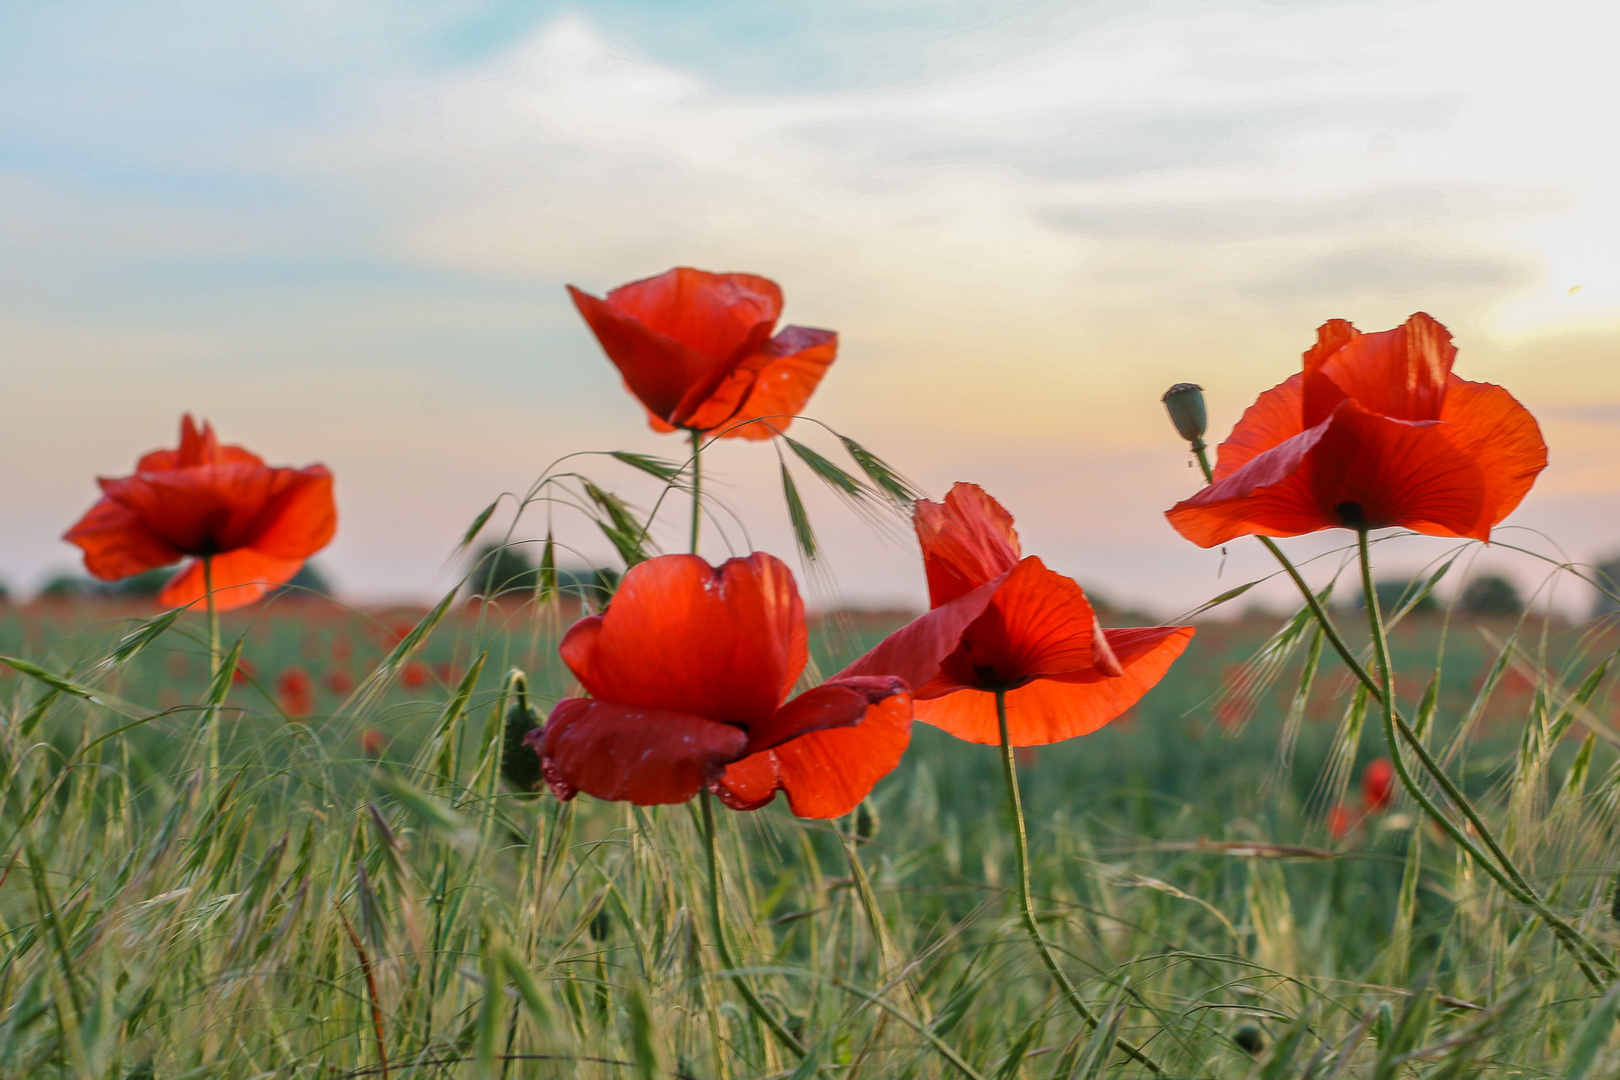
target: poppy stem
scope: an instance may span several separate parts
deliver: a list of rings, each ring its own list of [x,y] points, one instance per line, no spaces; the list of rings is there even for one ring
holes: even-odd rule
[[[1453,797],[1502,864],[1499,869],[1432,801],[1406,767],[1397,735],[1397,720],[1407,743],[1418,750],[1427,770],[1450,794],[1456,787],[1398,715],[1394,700],[1392,663],[1377,592],[1373,581],[1367,528],[1357,530],[1363,597],[1379,675],[1378,698],[1382,707],[1384,733],[1393,765],[1403,785],[1431,819],[1474,858],[1509,894],[1536,911],[1558,939],[1571,951],[1583,974],[1596,989],[1603,990],[1606,985],[1593,967],[1594,963],[1612,975],[1616,973],[1613,963],[1575,928],[1551,911],[1525,880],[1459,790]]]
[[[219,620],[213,584],[212,555],[202,555],[209,640],[209,657],[210,687],[218,676],[221,659]],[[210,793],[218,772],[220,755],[219,722],[219,710],[215,707],[209,709],[207,720],[208,728]]]
[[[1099,1026],[1096,1016],[1086,1005],[1073,984],[1054,958],[1040,930],[1034,911],[1030,879],[1026,828],[1017,776],[1016,763],[1007,720],[1006,691],[997,689],[995,696],[1004,776],[1012,819],[1019,883],[1019,896],[1024,925],[1049,974],[1073,1009],[1090,1028],[1095,1029]],[[1156,1075],[1163,1075],[1164,1069],[1126,1038],[1118,1037],[1115,1041],[1117,1047]]]
[[[743,974],[739,972],[728,947],[724,931],[720,905],[721,889],[720,874],[716,846],[716,825],[712,807],[712,794],[705,788],[701,793],[701,822],[707,860],[709,909],[715,948],[725,970],[721,973],[735,983],[750,1010],[760,1019],[782,1045],[801,1059],[807,1054],[804,1046],[763,1003],[756,995]]]
[[[692,501],[690,532],[690,553],[698,554],[701,520],[701,466],[702,432],[693,428],[691,432],[692,454],[692,485],[691,489]]]

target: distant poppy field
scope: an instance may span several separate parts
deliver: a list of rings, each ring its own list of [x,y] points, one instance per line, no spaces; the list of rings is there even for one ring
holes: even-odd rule
[[[1507,581],[1463,580],[1467,558],[1520,503],[1548,462],[1539,425],[1507,388],[1463,379],[1467,356],[1428,314],[1375,333],[1332,319],[1211,452],[1201,387],[1179,383],[1164,394],[1166,454],[1190,454],[1205,483],[1166,496],[1167,524],[1196,546],[1262,544],[1296,597],[1290,611],[1245,610],[1246,581],[1162,624],[1109,608],[1107,568],[1050,566],[1018,536],[1016,510],[966,476],[933,497],[905,477],[902,447],[878,447],[813,419],[821,380],[842,377],[835,331],[778,324],[783,292],[767,277],[681,268],[572,301],[668,454],[585,448],[545,469],[526,492],[495,494],[448,555],[466,574],[433,606],[363,612],[297,583],[342,524],[343,479],[321,464],[274,465],[187,413],[174,447],[131,447],[132,472],[99,478],[100,498],[64,530],[92,579],[170,573],[153,602],[48,599],[1,610],[0,1075],[80,1077],[1054,1077],[1598,1077],[1620,1070],[1620,898],[1615,895],[1620,762],[1610,675],[1620,634],[1521,602]],[[815,612],[799,589],[825,567],[800,485],[824,484],[875,527],[913,536],[929,607],[908,613]],[[781,503],[729,506],[706,471],[705,448],[738,437],[780,461]],[[1415,579],[1389,582],[1377,566],[1414,532],[1455,543]],[[745,525],[771,514],[791,524],[793,551],[750,551]],[[1322,532],[1341,540],[1338,559],[1297,565],[1287,541]],[[1606,595],[1613,585],[1593,570],[1543,555],[1547,575]],[[609,543],[614,565],[581,564],[585,536]],[[624,476],[660,485],[652,501],[622,495]]]

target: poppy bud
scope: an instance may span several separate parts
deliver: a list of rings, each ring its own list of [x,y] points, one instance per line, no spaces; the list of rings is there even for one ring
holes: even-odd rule
[[[1246,1023],[1237,1027],[1234,1031],[1232,1037],[1233,1043],[1248,1054],[1257,1056],[1265,1049],[1265,1040],[1260,1028],[1252,1023]]]
[[[1188,443],[1199,444],[1207,427],[1207,414],[1201,386],[1190,383],[1179,383],[1174,385],[1163,395],[1162,400],[1177,432]]]
[[[501,775],[510,788],[525,795],[538,791],[542,781],[540,757],[526,737],[542,728],[542,719],[528,703],[526,674],[515,668],[507,676],[507,690],[512,699],[504,720],[503,745],[501,763]]]
[[[874,839],[879,829],[881,822],[880,817],[876,808],[869,799],[864,799],[856,808],[854,815],[854,833],[861,841],[870,841]]]
[[[1380,758],[1369,762],[1363,773],[1362,782],[1364,810],[1369,813],[1386,811],[1390,806],[1393,795],[1395,772],[1392,762],[1388,759]]]

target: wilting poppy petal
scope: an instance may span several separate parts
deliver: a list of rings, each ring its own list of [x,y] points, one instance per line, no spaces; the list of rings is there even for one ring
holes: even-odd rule
[[[919,499],[914,508],[914,524],[920,542],[932,607],[937,607],[1013,569],[1019,562],[1021,550],[1011,515],[977,485],[959,482],[954,485],[941,504]]]
[[[849,812],[898,764],[910,740],[911,706],[909,695],[896,694],[868,707],[865,718],[855,725],[812,732],[729,766],[714,788],[729,806],[752,809],[765,804],[777,788],[786,791],[793,814],[805,818],[832,818]]]
[[[752,754],[771,749],[815,731],[851,726],[863,720],[870,706],[896,695],[906,695],[910,692],[904,680],[891,676],[880,676],[831,680],[809,690],[784,704],[766,722],[750,726],[746,753]]]
[[[1421,311],[1393,330],[1362,334],[1342,320],[1332,320],[1318,330],[1318,344],[1304,355],[1303,426],[1314,426],[1330,415],[1347,396],[1366,411],[1398,420],[1422,421],[1439,419],[1456,350],[1445,327]]]
[[[720,431],[721,437],[765,440],[789,427],[792,417],[802,410],[836,356],[838,336],[833,332],[789,325],[770,340],[760,352],[744,361],[689,418],[687,426],[706,431]],[[769,417],[769,422],[744,424],[758,417]]]
[[[547,781],[558,798],[568,800],[581,790],[598,798],[647,805],[683,802],[694,796],[723,766],[741,753],[748,737],[741,729],[691,715],[606,701],[567,697],[557,704],[544,726],[542,768]]]
[[[174,563],[185,554],[147,527],[139,515],[111,499],[103,498],[64,535],[64,539],[79,546],[85,553],[85,565],[90,574],[102,580],[116,580]]]
[[[249,547],[213,556],[211,567],[216,609],[220,611],[232,610],[256,601],[272,588],[289,581],[303,564],[304,559],[282,559],[266,555]],[[181,607],[205,601],[207,594],[202,560],[198,559],[187,564],[165,587],[158,600],[166,607]]]
[[[944,660],[958,649],[963,634],[986,610],[1007,575],[1002,575],[981,586],[923,614],[887,637],[871,650],[836,675],[835,680],[863,676],[891,675],[903,680],[911,687],[922,687],[937,675]]]
[[[1032,679],[1095,668],[1103,674],[1118,674],[1119,668],[1081,587],[1069,578],[1049,570],[1035,555],[1022,560],[995,592],[983,615],[964,631],[960,645],[943,663],[937,679],[916,691],[920,697],[934,697],[958,687],[990,688],[1019,686]]]
[[[627,573],[605,614],[577,622],[562,642],[561,656],[592,696],[603,700],[676,711],[746,727],[768,721],[804,667],[807,656],[802,603],[788,568],[772,556],[757,553],[713,567],[696,555],[666,555],[639,564]]]
[[[1109,678],[1095,671],[1039,679],[1006,694],[1010,742],[1016,746],[1043,745],[1091,733],[1122,714],[1160,680],[1194,634],[1193,627],[1107,629],[1106,635],[1123,673]],[[925,700],[919,697],[914,703],[915,717],[967,741],[984,744],[1000,743],[994,693],[968,689]]]

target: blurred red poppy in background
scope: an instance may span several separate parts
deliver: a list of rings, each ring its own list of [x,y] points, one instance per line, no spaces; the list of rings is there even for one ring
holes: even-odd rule
[[[1364,813],[1382,812],[1388,809],[1392,801],[1395,778],[1395,772],[1392,762],[1386,758],[1378,758],[1368,763],[1363,772],[1362,779],[1363,809]]]
[[[1534,417],[1502,387],[1463,380],[1450,372],[1457,352],[1444,325],[1419,312],[1396,329],[1363,335],[1342,319],[1320,327],[1316,345],[1304,355],[1304,370],[1259,396],[1220,448],[1213,483],[1166,513],[1172,525],[1187,539],[1207,548],[1243,535],[1294,536],[1334,527],[1366,529],[1400,526],[1431,535],[1488,539],[1490,530],[1517,506],[1547,462],[1546,448]]]
[[[831,331],[789,326],[771,336],[783,304],[780,287],[768,278],[739,273],[719,274],[683,267],[619,287],[600,299],[569,285],[569,294],[632,393],[645,405],[653,429],[667,432],[679,428],[707,433],[728,427],[723,436],[762,440],[788,427],[789,417],[801,411],[837,353],[837,334]],[[744,422],[761,417],[773,417],[769,424]]]
[[[313,683],[309,672],[301,666],[292,666],[282,671],[278,676],[276,682],[277,702],[282,711],[290,717],[300,718],[310,715],[313,711]]]
[[[957,483],[941,504],[919,499],[914,514],[933,610],[854,665],[870,671],[880,653],[900,651],[900,637],[922,624],[937,632],[944,627],[925,622],[940,611],[976,612],[943,645],[926,671],[889,664],[912,683],[916,717],[968,741],[989,744],[1001,742],[994,693],[1005,691],[1010,741],[1017,746],[1048,744],[1092,732],[1120,715],[1160,680],[1193,635],[1194,628],[1169,626],[1103,630],[1078,583],[1047,568],[1037,556],[1023,557],[1011,515],[975,484]]]
[[[238,446],[220,444],[207,422],[199,430],[188,413],[182,419],[179,449],[154,451],[139,459],[134,476],[98,480],[104,496],[63,538],[83,548],[86,570],[101,580],[117,580],[193,557],[160,593],[160,602],[169,607],[187,606],[206,597],[203,558],[210,559],[216,608],[224,611],[252,603],[270,588],[290,580],[308,557],[329,543],[337,526],[330,471],[320,464],[301,469],[268,467],[259,457]]]
[[[1355,821],[1349,809],[1341,804],[1333,806],[1327,817],[1327,825],[1329,833],[1333,840],[1343,840],[1355,825]]]
[[[407,689],[419,689],[427,685],[432,679],[432,673],[426,664],[419,660],[411,660],[406,663],[401,671],[400,678],[401,684]]]
[[[713,567],[696,555],[665,555],[640,563],[627,573],[606,612],[576,622],[559,646],[562,658],[592,697],[563,699],[526,741],[541,754],[544,775],[559,799],[570,799],[580,790],[603,799],[646,805],[687,801],[707,784],[733,809],[757,809],[783,788],[795,815],[826,818],[850,811],[897,762],[909,739],[911,704],[904,681],[889,676],[836,678],[784,702],[809,659],[803,605],[789,569],[773,556],[757,553]],[[847,757],[829,737],[846,730],[880,730],[865,756]],[[736,775],[726,768],[746,759]]]

